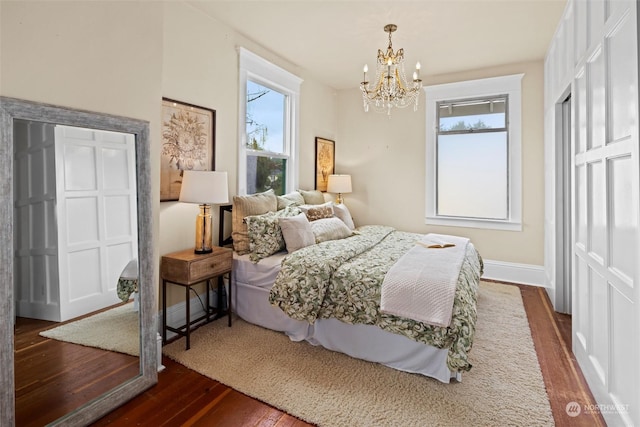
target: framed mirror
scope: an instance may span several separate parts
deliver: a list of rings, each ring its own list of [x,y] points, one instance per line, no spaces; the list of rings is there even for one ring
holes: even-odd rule
[[[0,219],[0,262],[2,266],[0,275],[0,426],[15,426],[14,331],[16,301],[14,291],[15,264],[14,237],[14,181],[15,177],[14,150],[15,123],[23,121],[37,122],[133,135],[135,150],[135,177],[137,225],[137,245],[139,306],[140,368],[139,373],[53,422],[52,425],[85,425],[96,420],[153,385],[157,383],[157,351],[156,298],[153,277],[152,214],[149,143],[149,123],[144,121],[111,115],[61,107],[0,96]]]

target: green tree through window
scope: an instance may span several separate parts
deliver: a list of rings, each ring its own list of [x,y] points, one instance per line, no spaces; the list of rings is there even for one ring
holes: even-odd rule
[[[286,96],[274,90],[248,80],[247,85],[246,132],[247,138],[246,142],[247,154],[247,190],[249,194],[273,189],[279,195],[286,193],[286,175],[287,161],[284,146],[284,117]]]

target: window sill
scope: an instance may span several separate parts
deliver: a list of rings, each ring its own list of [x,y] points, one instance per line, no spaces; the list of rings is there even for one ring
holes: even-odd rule
[[[425,224],[430,225],[450,226],[457,227],[488,229],[510,231],[522,231],[522,223],[517,221],[479,219],[467,218],[445,217],[441,216],[435,217],[429,216],[425,218]]]

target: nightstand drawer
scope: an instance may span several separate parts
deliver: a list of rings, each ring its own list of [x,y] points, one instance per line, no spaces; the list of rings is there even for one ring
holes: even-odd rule
[[[184,285],[191,285],[205,280],[209,278],[224,274],[230,272],[232,267],[233,253],[231,249],[227,248],[214,247],[212,253],[204,254],[194,254],[193,249],[181,251],[166,255],[162,257],[161,268],[160,272],[163,279],[176,283],[180,283]]]
[[[232,254],[229,252],[209,258],[191,262],[189,266],[189,282],[193,282],[216,275],[227,273],[232,268]]]

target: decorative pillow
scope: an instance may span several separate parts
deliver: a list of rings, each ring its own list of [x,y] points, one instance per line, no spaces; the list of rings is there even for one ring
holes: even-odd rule
[[[334,206],[332,201],[330,201],[320,204],[305,204],[297,206],[301,209],[301,211],[305,213],[310,209],[324,207],[330,207]]]
[[[351,236],[352,232],[343,221],[336,217],[324,218],[310,223],[313,232],[315,237],[316,243],[320,243],[325,241],[342,239]]]
[[[323,193],[317,190],[297,190],[303,196],[305,204],[316,205],[325,203],[325,201]]]
[[[304,198],[299,192],[295,191],[281,196],[277,196],[277,209],[279,210],[291,205],[298,206],[304,204]]]
[[[303,212],[306,214],[307,218],[310,222],[325,218],[330,218],[334,216],[333,206],[327,206],[319,205],[318,207],[311,208]]]
[[[301,248],[315,244],[315,236],[306,215],[303,212],[295,216],[279,218],[278,222],[280,226],[285,242],[287,251],[291,253]]]
[[[244,196],[233,196],[232,223],[232,234],[234,249],[240,256],[249,252],[249,240],[247,232],[247,226],[243,219],[248,216],[258,215],[277,210],[277,199],[274,191],[271,189],[265,192]]]
[[[269,256],[285,248],[285,243],[279,222],[279,218],[292,216],[300,214],[300,210],[295,207],[287,207],[285,209],[260,215],[249,216],[245,218],[248,231],[251,261],[257,262],[261,259]]]
[[[340,218],[347,226],[349,229],[353,230],[355,229],[355,225],[353,221],[352,217],[346,205],[342,204],[333,204],[333,211],[336,217]]]

